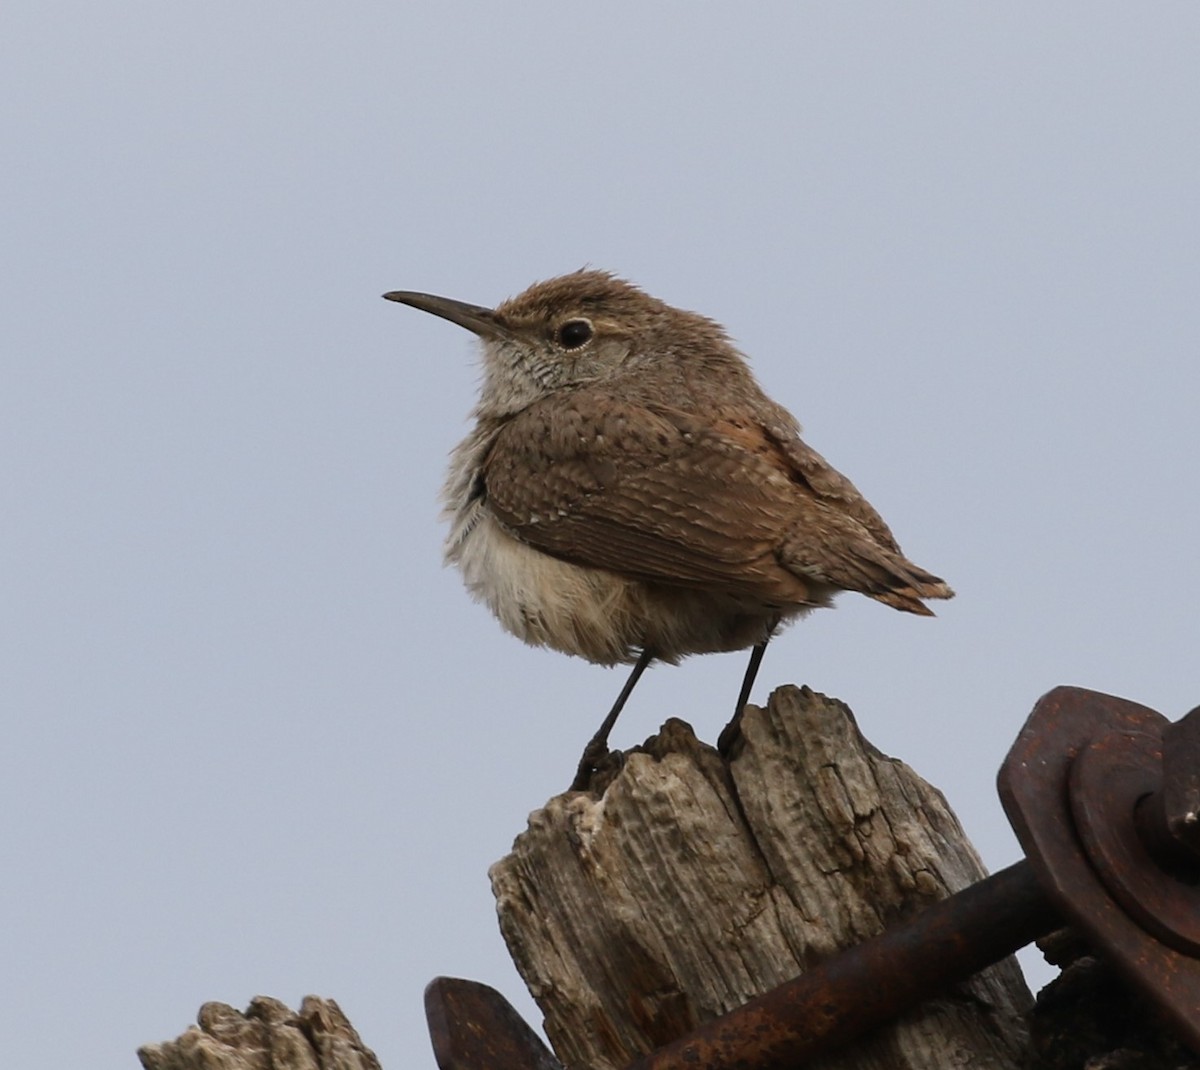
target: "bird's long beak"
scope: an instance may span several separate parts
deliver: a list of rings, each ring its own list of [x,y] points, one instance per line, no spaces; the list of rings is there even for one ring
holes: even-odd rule
[[[402,291],[384,293],[384,298],[422,310],[452,322],[482,337],[507,337],[510,332],[492,309],[426,293]]]

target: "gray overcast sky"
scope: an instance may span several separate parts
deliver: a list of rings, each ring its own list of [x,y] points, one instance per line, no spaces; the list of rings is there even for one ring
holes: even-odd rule
[[[421,289],[486,304],[586,262],[726,323],[769,391],[799,416],[809,439],[879,507],[914,560],[948,578],[960,595],[926,622],[853,596],[791,629],[768,652],[755,697],[784,682],[805,683],[850,703],[868,737],[942,787],[991,867],[1015,861],[1017,848],[994,795],[993,775],[1036,698],[1059,682],[1112,691],[1177,717],[1199,702],[1196,418],[1200,389],[1200,5],[1161,4],[518,4],[5,2],[0,17],[3,380],[0,390],[0,714],[0,1029],[9,1066],[132,1067],[137,1043],[176,1036],[206,999],[336,997],[389,1068],[432,1065],[421,1008],[422,985],[439,972],[489,981],[537,1020],[498,937],[486,873],[535,809],[568,783],[577,754],[621,682],[618,673],[520,645],[441,568],[436,492],[475,395],[474,353],[465,331],[379,299],[384,289]],[[652,671],[635,696],[614,741],[628,747],[677,714],[714,739],[736,694],[744,657],[730,654]]]

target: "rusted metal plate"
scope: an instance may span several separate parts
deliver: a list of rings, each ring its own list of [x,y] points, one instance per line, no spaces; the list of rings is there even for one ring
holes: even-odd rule
[[[1135,703],[1079,688],[1059,687],[1039,700],[1001,769],[998,780],[1001,801],[1044,891],[1064,916],[1088,937],[1122,973],[1164,1011],[1185,1043],[1200,1051],[1200,961],[1169,947],[1146,932],[1114,898],[1095,867],[1130,865],[1114,857],[1105,861],[1104,851],[1093,845],[1094,856],[1090,858],[1077,826],[1071,803],[1071,765],[1094,743],[1098,749],[1135,745],[1138,739],[1160,740],[1167,721],[1157,712]],[[1076,810],[1091,814],[1091,834],[1106,817],[1103,812],[1102,796],[1117,785],[1100,776],[1076,787],[1095,796],[1075,799]],[[1127,783],[1120,790],[1126,794],[1141,794]],[[1088,757],[1101,770],[1103,759]],[[1121,818],[1133,822],[1132,812]]]
[[[1200,954],[1200,887],[1193,881],[1178,879],[1182,868],[1175,863],[1175,852],[1169,853],[1170,836],[1161,810],[1139,822],[1135,817],[1140,803],[1151,803],[1163,786],[1163,740],[1157,732],[1103,731],[1082,750],[1072,765],[1069,778],[1071,810],[1086,853],[1103,884],[1126,912],[1148,933],[1192,958]]]
[[[425,993],[425,1010],[438,1070],[563,1070],[562,1065],[504,997],[494,989],[478,982],[438,976],[427,987]]]

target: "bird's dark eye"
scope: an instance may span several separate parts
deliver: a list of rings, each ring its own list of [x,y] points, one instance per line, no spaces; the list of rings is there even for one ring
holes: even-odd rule
[[[556,333],[556,341],[565,349],[569,350],[578,349],[590,341],[595,331],[590,321],[586,319],[580,318],[566,321],[558,329]]]

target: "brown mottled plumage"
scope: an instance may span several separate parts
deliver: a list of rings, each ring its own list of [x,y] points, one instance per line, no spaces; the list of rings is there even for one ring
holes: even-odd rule
[[[737,709],[744,704],[765,644],[780,625],[830,601],[839,590],[857,591],[901,610],[930,616],[923,599],[953,596],[946,583],[905,559],[886,524],[852,484],[800,439],[796,419],[765,395],[721,326],[706,317],[673,308],[609,273],[581,271],[535,285],[493,310],[421,293],[395,292],[384,296],[440,316],[475,332],[483,340],[484,378],[473,431],[455,450],[443,497],[451,524],[445,556],[462,569],[467,586],[518,638],[604,664],[636,662],[630,681],[585,756],[580,777],[605,745],[607,731],[641,671],[653,658],[673,662],[689,654],[755,648]]]

